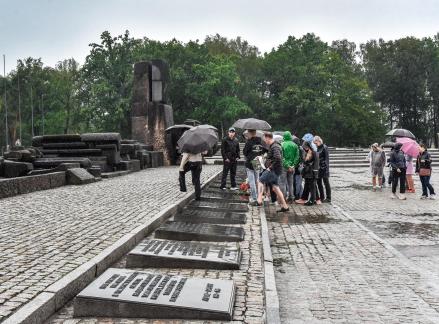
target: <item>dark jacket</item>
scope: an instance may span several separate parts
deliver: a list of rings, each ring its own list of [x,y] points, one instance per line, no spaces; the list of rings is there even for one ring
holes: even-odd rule
[[[329,151],[326,145],[324,144],[317,148],[317,150],[319,157],[319,177],[329,177]]]
[[[222,141],[221,149],[221,153],[224,160],[229,159],[231,163],[237,162],[235,161],[240,158],[240,151],[239,142],[236,138],[230,139],[227,135]]]
[[[282,174],[282,149],[278,142],[274,142],[269,148],[267,155],[266,167],[268,167],[273,171],[279,176]]]
[[[420,169],[423,168],[427,169],[431,169],[431,165],[432,161],[430,153],[427,150],[425,151],[417,157],[416,166],[416,172],[419,173]]]
[[[306,162],[305,158],[303,163],[304,165],[302,174],[303,178],[308,179],[316,179],[318,175],[319,165],[319,157],[318,153],[311,149],[310,147],[310,149],[312,153],[312,158]],[[306,157],[307,152],[305,152],[305,157]]]
[[[243,154],[245,158],[245,167],[252,170],[254,169],[252,163],[250,162],[256,158],[256,157],[261,155],[263,154],[265,150],[263,147],[261,138],[257,137],[254,137],[247,140],[243,150]]]
[[[389,159],[390,166],[394,169],[405,169],[406,167],[406,161],[404,153],[400,150],[401,146],[402,145],[396,145],[394,149],[391,152]]]

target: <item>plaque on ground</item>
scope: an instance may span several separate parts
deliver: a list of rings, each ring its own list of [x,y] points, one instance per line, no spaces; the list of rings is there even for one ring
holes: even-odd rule
[[[186,241],[196,241],[233,242],[242,241],[244,238],[244,230],[239,227],[225,226],[201,223],[201,224],[184,222],[167,222],[155,231],[155,236],[156,238]]]
[[[190,203],[189,206],[203,210],[218,210],[234,212],[247,212],[248,208],[247,204],[243,203],[224,202],[220,199],[216,200],[218,201],[197,201],[195,200]]]
[[[228,280],[197,278],[191,278],[123,269],[110,268],[75,297],[74,304],[74,317],[112,317],[188,319],[231,320],[234,302],[235,286],[233,280]]]
[[[180,268],[217,269],[225,270],[228,269],[234,270],[239,268],[241,257],[241,252],[237,243],[218,243],[220,244],[201,242],[178,241],[155,239],[145,239],[128,254],[126,266],[132,268],[157,267]]]
[[[211,211],[207,210],[205,211],[197,209],[187,208],[180,213],[178,213],[173,217],[176,221],[196,223],[224,224],[245,224],[246,220],[246,213],[234,213],[226,211]]]
[[[204,192],[203,194],[202,192],[201,200],[204,201],[223,201],[227,202],[244,203],[248,203],[248,198],[245,196],[242,197],[238,195],[233,194],[233,195],[221,193],[221,192],[216,193],[212,192]]]

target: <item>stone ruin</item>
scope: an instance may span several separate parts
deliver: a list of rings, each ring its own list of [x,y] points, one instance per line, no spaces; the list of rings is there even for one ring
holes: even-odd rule
[[[161,60],[152,60],[148,62],[146,61],[135,63],[134,68],[133,101],[131,116],[131,122],[132,138],[137,141],[153,147],[155,151],[159,151],[163,152],[165,165],[170,165],[170,155],[167,149],[165,129],[174,124],[172,107],[167,104],[167,83],[169,80],[169,69],[167,63]]]

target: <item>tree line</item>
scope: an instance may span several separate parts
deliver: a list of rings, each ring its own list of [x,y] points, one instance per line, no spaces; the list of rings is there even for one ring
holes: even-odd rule
[[[54,67],[45,66],[40,58],[27,58],[18,60],[16,68],[0,81],[1,88],[0,113],[2,120],[0,131],[2,146],[5,138],[5,99],[3,92],[5,86],[8,112],[8,132],[10,145],[21,136],[23,143],[29,145],[32,135],[108,131],[120,132],[126,138],[130,137],[130,117],[133,76],[133,64],[138,61],[160,58],[169,63],[171,80],[167,90],[177,124],[191,117],[224,130],[237,119],[252,116],[269,121],[275,130],[289,130],[298,135],[308,132],[318,134],[333,146],[366,146],[375,141],[382,141],[387,130],[397,127],[410,129],[420,140],[437,146],[437,136],[439,124],[439,36],[422,38],[407,37],[392,41],[372,40],[357,48],[355,43],[344,40],[327,43],[311,33],[299,38],[290,36],[284,43],[262,55],[257,48],[241,38],[228,39],[219,35],[208,36],[202,41],[197,40],[184,43],[175,39],[166,42],[132,38],[128,31],[115,37],[108,32],[102,32],[99,43],[90,43],[90,52],[82,66],[72,58],[60,62]]]

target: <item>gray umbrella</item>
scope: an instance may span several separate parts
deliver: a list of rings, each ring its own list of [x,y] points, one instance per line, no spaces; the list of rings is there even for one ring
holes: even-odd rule
[[[217,128],[211,125],[207,124],[204,124],[196,126],[197,128],[212,129],[217,132],[218,130]]]
[[[184,124],[177,124],[179,125],[174,125],[169,127],[166,129],[165,130],[166,132],[173,129],[189,129],[193,127],[193,126],[188,125]]]
[[[387,135],[385,136],[401,137],[405,137],[413,139],[417,139],[416,138],[413,133],[408,130],[404,129],[394,129],[385,134]]]
[[[253,118],[249,118],[245,119],[240,119],[235,122],[232,126],[233,127],[243,129],[267,130],[271,130],[271,127],[266,121]]]
[[[186,152],[195,154],[210,150],[218,141],[218,137],[216,133],[213,129],[209,128],[203,128],[195,127],[186,131],[181,137],[178,141],[177,144],[181,152]]]

